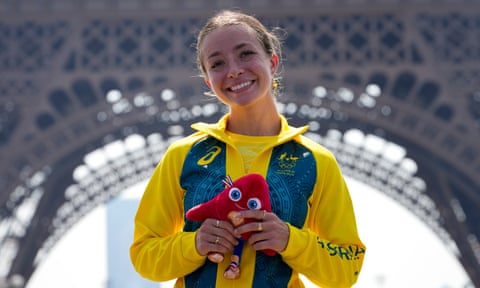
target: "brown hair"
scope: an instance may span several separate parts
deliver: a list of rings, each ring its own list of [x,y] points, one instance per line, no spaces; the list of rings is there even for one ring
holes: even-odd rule
[[[197,51],[197,63],[198,67],[203,74],[207,73],[201,59],[201,54],[200,47],[204,39],[209,33],[217,28],[232,25],[245,25],[251,28],[255,31],[258,40],[263,47],[265,52],[269,55],[277,54],[281,59],[281,47],[279,38],[272,32],[267,29],[259,20],[252,16],[240,12],[228,10],[224,10],[211,17],[198,34],[196,47]]]

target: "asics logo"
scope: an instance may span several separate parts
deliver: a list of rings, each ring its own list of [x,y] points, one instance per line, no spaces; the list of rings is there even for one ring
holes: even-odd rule
[[[221,151],[221,147],[217,146],[212,146],[205,155],[197,161],[197,164],[201,166],[210,164]]]

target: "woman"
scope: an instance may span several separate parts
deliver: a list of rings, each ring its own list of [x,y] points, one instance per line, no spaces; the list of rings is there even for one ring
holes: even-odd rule
[[[155,281],[165,281],[178,278],[175,287],[304,287],[298,274],[302,274],[321,287],[350,287],[356,282],[362,265],[365,248],[358,236],[353,208],[348,190],[334,156],[327,149],[301,135],[308,129],[291,127],[277,109],[274,94],[276,86],[274,79],[280,63],[279,40],[255,18],[239,12],[223,11],[211,18],[199,33],[197,41],[197,59],[206,83],[216,97],[229,107],[229,112],[215,124],[196,123],[192,126],[197,132],[172,144],[155,170],[146,189],[136,214],[134,240],[130,251],[133,265],[141,275]],[[228,221],[208,219],[201,223],[186,221],[184,213],[197,204],[207,201],[224,189],[222,181],[228,175],[234,180],[249,173],[257,173],[266,177],[270,190],[272,212],[253,210],[239,212],[239,217],[257,219],[252,222],[235,227]],[[240,234],[256,231],[246,242],[242,256],[242,270],[239,280],[229,280],[222,276],[230,261],[217,264],[206,259],[209,253],[220,253],[229,259]],[[275,250],[276,256],[267,256],[259,251],[266,249]]]

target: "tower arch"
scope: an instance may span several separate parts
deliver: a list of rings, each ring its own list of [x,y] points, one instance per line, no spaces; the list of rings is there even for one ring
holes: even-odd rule
[[[207,89],[195,68],[194,33],[211,13],[211,4],[204,1],[121,1],[111,7],[110,0],[80,3],[72,0],[50,0],[45,6],[33,1],[9,2],[0,5],[0,145],[0,248],[0,278],[28,280],[42,258],[68,228],[95,206],[113,197],[127,186],[148,176],[170,141],[191,132],[190,123],[197,121],[213,122],[226,110],[213,99],[202,95]],[[285,30],[282,92],[278,100],[281,111],[296,125],[311,125],[310,137],[330,148],[334,152],[346,174],[379,189],[409,209],[437,233],[448,246],[457,248],[457,256],[475,285],[480,286],[479,216],[477,211],[480,206],[480,153],[478,144],[480,129],[480,79],[479,4],[465,0],[444,2],[415,0],[404,3],[409,9],[397,10],[398,1],[343,1],[340,6],[330,1],[301,0],[302,5],[267,0],[263,1],[218,3],[217,9],[239,7],[258,16],[271,26],[280,26]]]

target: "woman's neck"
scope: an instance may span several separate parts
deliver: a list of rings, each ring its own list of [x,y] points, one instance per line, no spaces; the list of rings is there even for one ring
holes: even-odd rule
[[[281,123],[279,114],[275,107],[272,109],[259,109],[255,112],[250,110],[241,109],[237,110],[232,109],[227,125],[227,130],[234,133],[238,134],[254,136],[271,136],[278,135],[281,129]]]

